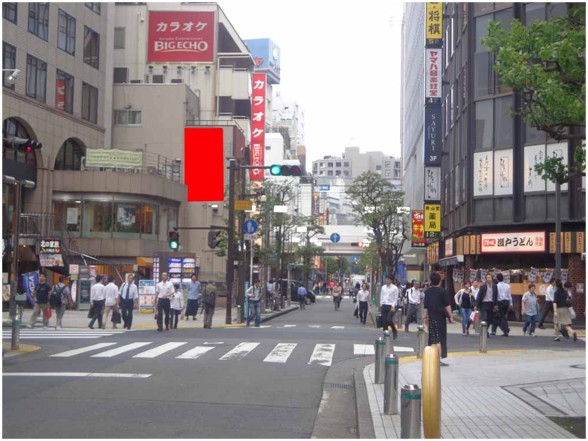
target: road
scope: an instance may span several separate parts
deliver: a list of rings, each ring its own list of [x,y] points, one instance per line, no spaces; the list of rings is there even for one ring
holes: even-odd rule
[[[340,310],[335,312],[330,298],[319,298],[315,304],[264,323],[261,328],[234,327],[211,329],[178,329],[160,333],[148,329],[111,334],[97,339],[73,338],[26,340],[42,347],[40,351],[4,360],[3,395],[3,436],[10,438],[310,438],[313,434],[332,438],[353,437],[354,412],[336,414],[338,418],[346,418],[348,437],[324,429],[343,425],[326,419],[324,408],[319,412],[327,370],[331,378],[349,373],[338,371],[338,366],[350,362],[373,362],[372,346],[381,331],[360,324],[352,315],[354,305],[346,298]],[[546,335],[534,338],[519,336],[490,338],[488,349],[531,347],[571,347],[572,341],[554,342]],[[449,334],[449,351],[478,350],[478,336],[463,337],[459,334]],[[400,355],[412,355],[416,334],[400,332],[394,344]],[[338,404],[350,409],[354,402]]]

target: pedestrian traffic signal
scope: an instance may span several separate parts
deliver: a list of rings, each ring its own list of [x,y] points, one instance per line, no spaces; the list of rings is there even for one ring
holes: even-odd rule
[[[219,230],[209,230],[208,235],[208,244],[209,248],[213,249],[217,247],[219,245],[220,241],[220,236],[219,238],[221,231]]]
[[[170,249],[174,250],[178,250],[179,246],[179,232],[176,230],[170,230],[168,234],[169,245]]]
[[[302,171],[300,166],[296,165],[276,165],[278,164],[270,166],[270,174],[274,176],[301,176]]]

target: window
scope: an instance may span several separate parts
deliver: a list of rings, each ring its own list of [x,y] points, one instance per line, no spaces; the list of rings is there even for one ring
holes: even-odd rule
[[[74,77],[58,69],[57,72],[56,85],[55,106],[59,109],[69,113],[73,113],[73,105],[74,83]]]
[[[127,28],[121,27],[115,27],[114,34],[114,49],[125,49],[125,29]]]
[[[113,204],[109,201],[84,201],[83,206],[83,232],[85,237],[110,237],[113,225],[113,217],[112,212]]]
[[[114,70],[113,79],[113,83],[115,84],[128,83],[128,68],[115,67]]]
[[[120,233],[139,233],[140,229],[141,209],[141,205],[134,203],[116,203],[115,206],[116,225],[115,232]],[[115,234],[115,237],[124,237],[124,235]]]
[[[81,158],[85,156],[85,147],[74,139],[70,138],[65,141],[61,146],[57,155],[54,168],[56,170],[81,170]]]
[[[476,45],[475,52],[486,52],[489,50],[482,44],[481,39],[487,36],[488,27],[489,23],[493,18],[493,14],[488,14],[475,19],[476,33]]]
[[[3,18],[16,24],[17,22],[17,12],[18,4],[15,2],[7,2],[2,4],[3,10]]]
[[[494,147],[513,147],[513,133],[514,129],[513,124],[513,119],[511,112],[513,105],[512,96],[507,96],[494,100],[494,141]]]
[[[3,42],[3,61],[2,68],[10,71],[3,72],[3,86],[14,90],[15,86],[14,81],[10,81],[9,78],[12,72],[10,70],[16,69],[16,48],[9,44]]]
[[[29,3],[28,31],[36,35],[40,38],[46,41],[48,40],[48,32],[49,10],[49,3]]]
[[[474,79],[475,97],[484,97],[492,94],[493,63],[490,61],[491,54],[487,52],[483,53],[475,54],[475,74]]]
[[[115,125],[141,125],[142,117],[142,111],[138,110],[114,110],[114,121]]]
[[[76,22],[75,18],[60,9],[58,19],[58,40],[57,42],[58,48],[72,55],[76,54],[75,53],[75,44],[76,26]]]
[[[39,101],[45,102],[46,98],[47,64],[44,62],[30,55],[27,55],[26,93],[26,95]]]
[[[152,83],[157,84],[164,83],[164,75],[159,74],[157,75],[153,75],[152,78]]]
[[[101,4],[97,2],[93,3],[85,3],[86,7],[87,7],[99,15],[100,15],[101,11]]]
[[[142,235],[151,235],[156,236],[158,228],[157,223],[157,206],[155,205],[143,204],[142,207],[141,231],[140,231]]]
[[[341,167],[341,162],[336,162],[336,167]]]
[[[15,150],[9,142],[3,140],[3,158],[19,162],[31,167],[36,167],[36,157],[34,152],[28,153],[24,151]],[[31,137],[25,127],[17,120],[13,118],[6,118],[3,123],[2,130],[3,128],[3,138],[17,137],[26,139]]]
[[[99,54],[100,38],[99,34],[94,31],[86,26],[84,28],[84,62],[89,65],[97,69],[99,68]]]
[[[349,162],[344,162],[344,167],[349,167]]]
[[[54,229],[56,233],[65,230],[74,237],[79,237],[81,229],[81,218],[82,210],[81,201],[54,201],[55,222]]]
[[[326,165],[330,168],[334,167],[333,166],[333,163],[331,162],[330,162]]]
[[[493,137],[493,104],[491,100],[482,101],[476,102],[475,114],[476,122],[475,128],[476,136],[476,141],[475,150],[483,150],[492,148],[493,142],[492,135]]]
[[[93,123],[97,123],[98,103],[98,89],[86,83],[82,83],[82,118],[89,121]]]

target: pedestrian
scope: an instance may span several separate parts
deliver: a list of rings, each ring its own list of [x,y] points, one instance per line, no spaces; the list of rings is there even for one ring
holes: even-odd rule
[[[197,276],[194,272],[191,275],[191,280],[188,285],[188,296],[186,309],[185,316],[185,320],[188,320],[191,315],[193,320],[197,320],[197,316],[201,298],[202,297],[201,290],[201,283],[197,280]]]
[[[93,325],[98,320],[98,326],[101,330],[103,324],[102,320],[102,316],[105,304],[105,297],[104,290],[105,286],[103,282],[103,276],[97,274],[95,284],[91,288],[91,294],[90,298],[92,306],[90,307],[94,309],[94,314],[89,323],[88,326],[90,329],[94,329]]]
[[[487,325],[487,329],[489,330],[494,321],[495,306],[497,308],[498,291],[497,286],[494,282],[491,273],[486,273],[485,282],[480,288],[477,295],[475,311],[480,310],[481,317],[480,318],[480,322],[484,321]],[[488,337],[490,334],[488,331]]]
[[[563,286],[567,293],[570,301],[570,304],[573,304],[573,298],[572,285],[570,281],[566,281]],[[565,328],[566,327],[560,326],[560,333],[567,339],[571,338],[570,337],[568,333]],[[569,309],[570,315],[570,317],[572,321],[576,318],[576,314],[572,306],[571,305]]]
[[[536,317],[538,308],[537,297],[535,290],[535,284],[532,283],[528,285],[528,291],[523,295],[521,303],[521,311],[525,318],[525,323],[523,327],[523,334],[526,335],[535,336]]]
[[[300,285],[297,291],[298,298],[299,304],[299,309],[305,309],[306,293],[307,293],[306,288],[302,285]]]
[[[37,316],[41,311],[43,327],[45,330],[49,324],[48,310],[50,312],[49,297],[52,287],[47,283],[45,274],[40,274],[39,278],[39,282],[35,287],[33,291],[33,296],[35,303],[32,314],[30,318],[30,327],[33,328],[36,322]]]
[[[170,329],[177,329],[178,320],[182,311],[184,307],[184,300],[182,291],[180,289],[180,284],[176,283],[174,286],[174,292],[171,297],[170,304],[171,315],[170,324]]]
[[[472,323],[471,317],[472,309],[475,304],[475,297],[473,293],[469,282],[465,281],[467,282],[463,282],[462,287],[456,294],[454,298],[456,304],[460,310],[462,317],[462,335],[465,336],[469,335],[469,329]]]
[[[497,298],[497,302],[498,312],[497,316],[498,320],[495,320],[492,327],[492,331],[491,335],[495,335],[497,327],[501,328],[504,337],[508,337],[510,330],[508,323],[508,313],[513,307],[513,303],[510,285],[504,282],[504,277],[502,273],[498,273],[496,276],[497,282],[497,289],[498,293]]]
[[[108,284],[104,287],[105,305],[103,317],[102,329],[105,329],[111,312],[112,312],[112,319],[114,319],[115,313],[121,313],[118,306],[119,300],[119,290],[114,281],[115,279],[113,275],[109,275],[107,281],[108,279]],[[113,329],[117,329],[117,323],[113,321]]]
[[[440,354],[440,366],[449,366],[443,360],[447,355],[447,324],[446,320],[448,319],[449,323],[453,323],[451,307],[447,291],[440,287],[441,277],[439,273],[434,272],[430,274],[431,287],[425,293],[424,306],[425,312],[424,317],[424,321],[428,328],[429,333],[428,344],[437,346]]]
[[[134,281],[134,275],[130,273],[127,277],[127,282],[122,285],[120,289],[120,298],[121,312],[123,324],[123,329],[131,330],[133,319],[133,310],[138,308],[139,304],[139,296],[138,289]]]
[[[407,312],[405,323],[405,332],[409,332],[409,325],[415,317],[418,325],[422,325],[422,316],[424,296],[424,292],[420,288],[420,282],[413,279],[412,287],[407,289],[406,294],[406,298],[408,303]]]
[[[370,294],[368,284],[364,282],[360,290],[358,291],[357,296],[360,322],[364,325],[366,324],[368,309],[368,305]]]
[[[577,342],[577,334],[573,330],[571,326],[572,321],[570,315],[569,308],[572,304],[567,292],[564,288],[561,280],[556,278],[555,283],[556,289],[554,295],[553,305],[554,323],[555,336],[554,341],[559,341],[562,339],[559,335],[559,327],[563,326],[569,335],[573,334],[573,340]]]
[[[157,324],[159,333],[163,331],[163,322],[165,321],[165,324],[166,331],[169,330],[170,306],[170,299],[174,291],[174,285],[167,279],[168,275],[165,271],[161,276],[161,281],[156,286],[156,292],[155,303],[157,306]],[[165,313],[165,320],[164,320],[163,316]]]
[[[216,293],[216,289],[215,285],[213,281],[209,281],[205,288],[203,297],[202,301],[205,309],[204,316],[204,329],[211,329],[212,321],[215,309]]]
[[[272,310],[276,309],[275,306],[275,284],[272,278],[266,284],[266,305],[269,305]]]
[[[545,329],[544,324],[547,317],[550,313],[554,311],[554,307],[553,307],[555,288],[555,278],[552,277],[549,282],[551,284],[547,288],[545,294],[545,302],[542,313],[542,316],[538,326],[541,329]]]
[[[337,310],[340,306],[342,298],[342,288],[339,282],[338,282],[333,286],[332,291],[333,301],[335,304],[335,309]]]
[[[260,314],[261,310],[260,299],[261,301],[261,297],[260,280],[255,280],[253,285],[248,288],[246,292],[246,297],[248,298],[249,306],[249,315],[247,321],[247,326],[249,326],[252,319],[256,320],[255,321],[255,327],[259,327],[261,322],[261,318]]]
[[[399,294],[398,287],[392,283],[392,276],[388,275],[386,278],[386,284],[382,286],[380,294],[380,313],[382,317],[383,327],[383,331],[391,329],[393,333],[393,339],[397,339],[397,330],[394,323],[394,315],[397,306]]]
[[[50,297],[50,305],[55,309],[56,319],[56,325],[55,329],[59,330],[63,329],[62,322],[63,316],[65,312],[67,306],[73,306],[73,302],[69,288],[64,282],[66,277],[60,275],[58,279],[58,284],[54,286],[51,292]]]

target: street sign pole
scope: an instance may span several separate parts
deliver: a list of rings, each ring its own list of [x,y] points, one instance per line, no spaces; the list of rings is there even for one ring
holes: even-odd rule
[[[229,202],[228,225],[228,240],[227,244],[228,248],[227,254],[226,273],[226,285],[227,289],[226,304],[226,319],[225,324],[230,325],[231,324],[232,296],[234,265],[234,250],[235,242],[234,238],[235,230],[235,211],[234,207],[235,195],[235,174],[236,168],[235,159],[229,159]]]

